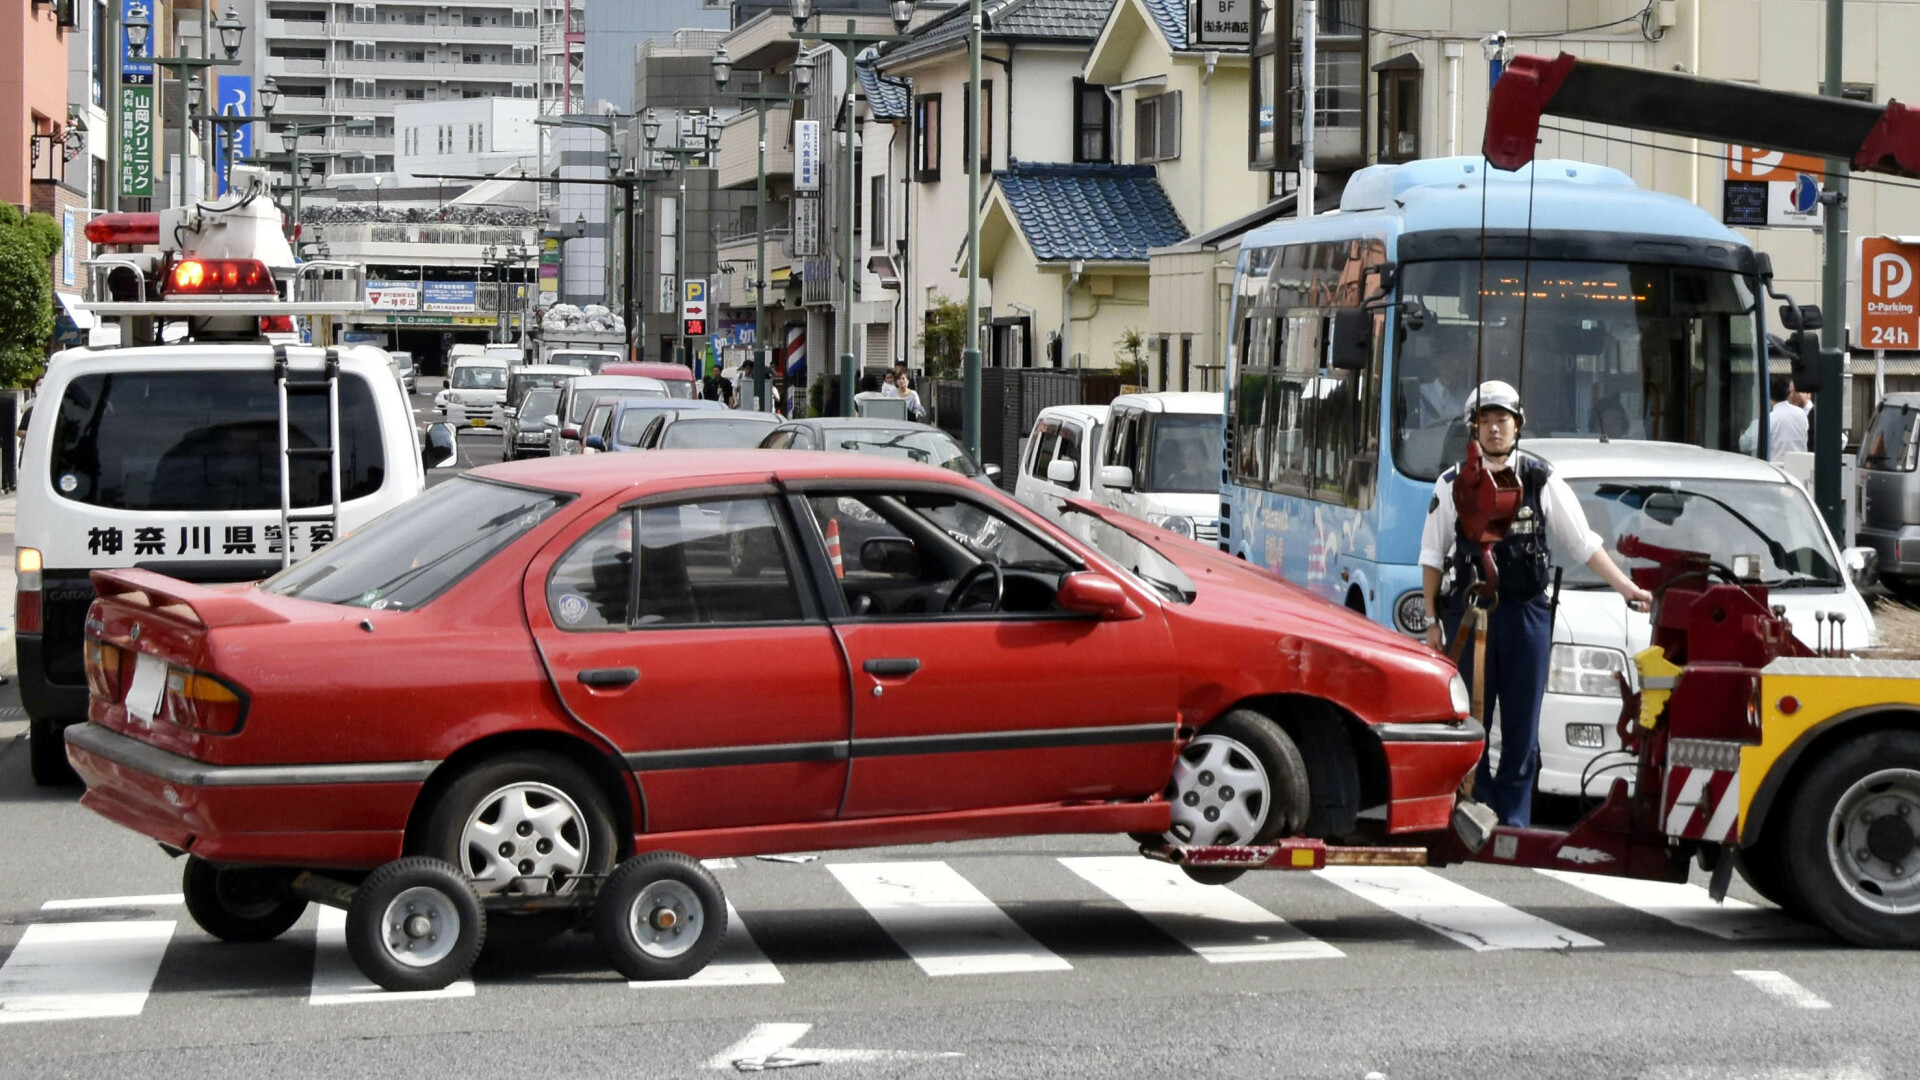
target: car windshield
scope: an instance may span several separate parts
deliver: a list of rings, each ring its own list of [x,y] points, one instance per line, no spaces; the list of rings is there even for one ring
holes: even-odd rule
[[[262,584],[264,591],[325,603],[385,610],[411,610],[426,604],[566,503],[568,496],[461,477],[432,488],[392,510],[352,534],[289,567]]]
[[[533,373],[515,373],[512,377],[513,389],[523,397],[531,390],[537,388],[558,388],[570,379],[576,377],[573,373],[535,372]]]
[[[507,384],[507,368],[485,365],[456,366],[451,376],[450,387],[454,389],[505,389]]]
[[[691,399],[695,396],[694,391],[695,385],[691,380],[675,379],[663,379],[669,397],[681,399]]]
[[[1775,588],[1841,588],[1845,583],[1810,501],[1801,490],[1785,482],[1692,479],[1643,481],[1574,478],[1568,481],[1593,528],[1616,563],[1626,566],[1650,564],[1621,557],[1617,547],[1620,536],[1633,535],[1648,543],[1677,550],[1705,552],[1718,564],[1731,569],[1736,556],[1757,557],[1764,583]],[[1591,589],[1607,587],[1598,574],[1555,549],[1555,565],[1563,568],[1563,588]]]
[[[597,373],[603,364],[619,359],[616,355],[604,353],[561,351],[550,355],[547,362],[554,365],[571,367]]]
[[[741,418],[703,418],[683,418],[669,426],[661,437],[659,448],[756,448],[771,428],[771,422]]]
[[[1223,423],[1218,415],[1184,414],[1161,414],[1154,417],[1148,442],[1149,452],[1146,474],[1140,486],[1143,491],[1168,493],[1211,492],[1219,490],[1222,455]]]
[[[1170,601],[1178,603],[1190,603],[1196,595],[1197,586],[1187,574],[1155,548],[1126,532],[1095,519],[1089,531],[1092,546],[1110,560],[1129,571]],[[1067,507],[1069,513],[1086,513]]]
[[[519,420],[521,428],[542,425],[545,417],[555,413],[558,407],[559,390],[550,388],[535,388],[527,393],[520,408]]]
[[[960,444],[949,435],[936,429],[913,429],[836,427],[824,431],[827,450],[876,455],[938,466],[970,477],[978,475],[978,469]]]
[[[659,398],[663,396],[658,391],[649,387],[629,387],[625,388],[579,388],[570,398],[568,423],[577,424],[596,402],[606,399],[624,400],[642,398]]]

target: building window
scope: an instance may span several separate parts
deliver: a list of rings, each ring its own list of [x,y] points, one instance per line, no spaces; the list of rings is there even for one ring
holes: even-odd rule
[[[375,95],[375,80],[368,78],[354,78],[352,82],[351,97],[359,99],[372,99]]]
[[[1180,153],[1181,121],[1181,94],[1177,90],[1137,99],[1135,106],[1135,157],[1137,162],[1149,162],[1176,159]]]
[[[1073,161],[1083,163],[1103,163],[1111,160],[1111,102],[1104,87],[1076,79],[1074,86],[1074,122],[1075,140]]]
[[[1322,169],[1364,165],[1365,57],[1369,12],[1364,0],[1328,0],[1319,8],[1316,32],[1315,157]],[[1253,72],[1250,81],[1249,164],[1256,169],[1289,169],[1297,168],[1301,135],[1300,50],[1291,18],[1274,19],[1270,13],[1263,15],[1252,51]],[[1287,107],[1282,122],[1276,123],[1276,102]]]
[[[870,247],[883,248],[887,241],[887,186],[888,178],[885,174],[873,176],[870,180],[871,192],[867,204],[869,211],[868,241]]]
[[[1414,160],[1420,156],[1419,133],[1421,110],[1422,72],[1410,53],[1386,63],[1398,65],[1404,60],[1410,63],[1390,68],[1383,64],[1378,69],[1378,135],[1377,159],[1381,162],[1402,162]]]
[[[405,59],[411,63],[422,63],[426,62],[427,54],[425,50],[408,50],[405,55]]]
[[[516,98],[526,98],[530,99],[536,96],[535,84],[524,82],[517,82],[512,85],[512,96]]]
[[[530,28],[537,26],[537,17],[535,11],[528,9],[514,9],[512,25],[517,28]]]
[[[424,25],[426,21],[425,13],[420,11],[409,11],[404,13],[402,22],[407,25]]]
[[[424,100],[424,88],[410,87],[403,90],[402,95],[405,100]]]
[[[354,4],[352,10],[352,23],[373,23],[375,19],[375,6],[371,4]]]
[[[517,65],[531,65],[535,63],[535,50],[533,46],[514,46],[513,51],[513,63]]]
[[[979,145],[980,158],[979,171],[983,176],[991,172],[993,126],[993,82],[983,80],[981,108],[979,114],[982,120],[982,128]],[[961,151],[964,158],[965,148],[970,139],[972,121],[975,114],[971,106],[970,87],[963,87],[963,101],[966,105],[966,114],[963,118],[963,126]]]
[[[940,173],[941,99],[940,94],[928,94],[916,98],[914,134],[914,178],[916,182],[938,181]]]
[[[352,45],[352,58],[357,61],[371,61],[376,59],[374,42],[354,41]]]

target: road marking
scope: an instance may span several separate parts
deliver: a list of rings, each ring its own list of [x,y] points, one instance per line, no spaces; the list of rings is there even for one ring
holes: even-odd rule
[[[1540,873],[1620,905],[1630,907],[1679,926],[1734,941],[1784,939],[1817,936],[1820,932],[1773,909],[1762,908],[1730,897],[1716,904],[1704,888],[1693,884],[1646,881],[1541,868]]]
[[[827,868],[908,955],[930,976],[966,975],[1070,970],[1072,965],[1034,940],[994,903],[944,862],[917,862],[832,864]]]
[[[47,911],[123,907],[146,907],[180,905],[184,903],[183,893],[49,900],[43,903],[41,910]]]
[[[475,987],[471,980],[460,980],[440,990],[388,992],[366,979],[352,962],[345,943],[345,911],[321,905],[318,909],[319,919],[315,934],[315,955],[309,1005],[326,1005],[368,1002],[390,1002],[475,996]]]
[[[803,1023],[756,1024],[746,1037],[709,1059],[706,1067],[710,1069],[733,1068],[744,1073],[833,1062],[919,1061],[965,1057],[959,1052],[804,1048],[796,1049],[792,1047],[811,1030],[812,1025]]]
[[[737,868],[737,861],[731,857],[700,860],[703,866],[710,870],[733,869]]]
[[[176,924],[170,920],[37,924],[28,927],[0,972],[0,1023],[26,1022],[140,1015]]]
[[[1320,877],[1372,903],[1403,916],[1476,951],[1515,949],[1558,949],[1602,946],[1600,941],[1508,906],[1421,867],[1334,867],[1314,872]]]
[[[1812,1010],[1830,1009],[1832,1004],[1782,972],[1765,970],[1737,970],[1732,973],[1748,982],[1764,992],[1794,1007]]]
[[[706,1066],[711,1069],[733,1068],[736,1062],[755,1061],[765,1064],[767,1058],[789,1047],[811,1030],[812,1025],[804,1023],[756,1024],[746,1036],[710,1059]]]
[[[728,931],[721,948],[713,960],[703,969],[688,979],[672,981],[629,981],[628,985],[634,989],[694,986],[730,986],[783,984],[785,980],[754,940],[732,904],[728,901]]]
[[[1297,929],[1254,902],[1226,888],[1196,883],[1177,867],[1134,856],[1060,858],[1060,863],[1142,916],[1178,942],[1212,963],[1252,962],[1344,957],[1340,950]]]

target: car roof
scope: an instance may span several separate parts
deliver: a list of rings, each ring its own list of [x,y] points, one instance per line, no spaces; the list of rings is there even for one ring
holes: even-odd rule
[[[1522,438],[1520,447],[1548,461],[1562,478],[1604,479],[1609,478],[1670,478],[1715,479],[1778,482],[1784,478],[1782,472],[1767,461],[1745,455],[1672,442],[1622,439],[1603,442],[1597,438]]]
[[[725,406],[720,403],[669,397],[618,398],[621,412],[637,410],[716,411],[725,411]]]
[[[679,364],[666,362],[636,362],[621,361],[603,365],[603,373],[641,376],[655,378],[664,381],[694,381],[691,369]],[[606,372],[606,368],[618,368],[616,372]]]
[[[527,365],[513,365],[512,370],[517,374],[564,374],[575,378],[582,369],[567,365],[539,364],[529,364]]]
[[[1224,394],[1217,392],[1157,392],[1122,395],[1114,399],[1110,407],[1126,406],[1139,408],[1151,412],[1207,414],[1222,414],[1224,410]]]
[[[625,491],[635,495],[690,486],[766,482],[776,478],[789,481],[816,479],[874,479],[939,484],[977,494],[978,482],[947,469],[878,456],[763,449],[701,449],[540,458],[481,466],[466,475],[553,490],[574,492],[588,498],[606,498]]]
[[[1110,406],[1106,405],[1071,404],[1050,406],[1041,410],[1035,420],[1065,417],[1090,421],[1096,423],[1104,423],[1110,416]]]
[[[673,421],[696,421],[700,420],[719,421],[745,420],[762,423],[772,426],[780,422],[780,418],[770,413],[747,410],[712,409],[703,406],[687,407],[683,399],[677,408],[671,412],[669,419]]]
[[[67,349],[55,354],[49,365],[49,374],[57,373],[60,377],[75,376],[91,371],[184,370],[272,368],[276,346],[260,342],[182,342],[142,346]],[[345,345],[335,349],[344,369],[364,373],[380,371],[386,379],[393,377],[387,353],[375,346]],[[318,367],[323,351],[313,346],[291,346],[288,353],[298,368]]]
[[[949,434],[942,429],[929,424],[892,419],[853,417],[817,417],[796,421],[790,423],[813,425],[823,430],[847,429],[921,431]]]
[[[659,390],[664,394],[667,387],[659,380],[641,376],[603,375],[581,375],[570,380],[570,386],[575,393],[606,389],[641,388],[651,388]]]
[[[507,367],[515,365],[509,365],[504,357],[498,355],[478,354],[468,354],[453,358],[452,367],[471,366]]]

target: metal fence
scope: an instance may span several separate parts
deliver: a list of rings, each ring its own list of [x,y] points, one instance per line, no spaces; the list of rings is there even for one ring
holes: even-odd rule
[[[984,463],[1001,466],[1004,485],[1011,487],[1021,452],[1021,441],[1028,435],[1042,409],[1060,404],[1106,404],[1121,393],[1122,379],[1116,373],[1045,369],[986,368],[982,371],[981,455]],[[963,430],[964,386],[959,380],[929,380],[921,396],[934,412],[932,422],[959,438]]]

